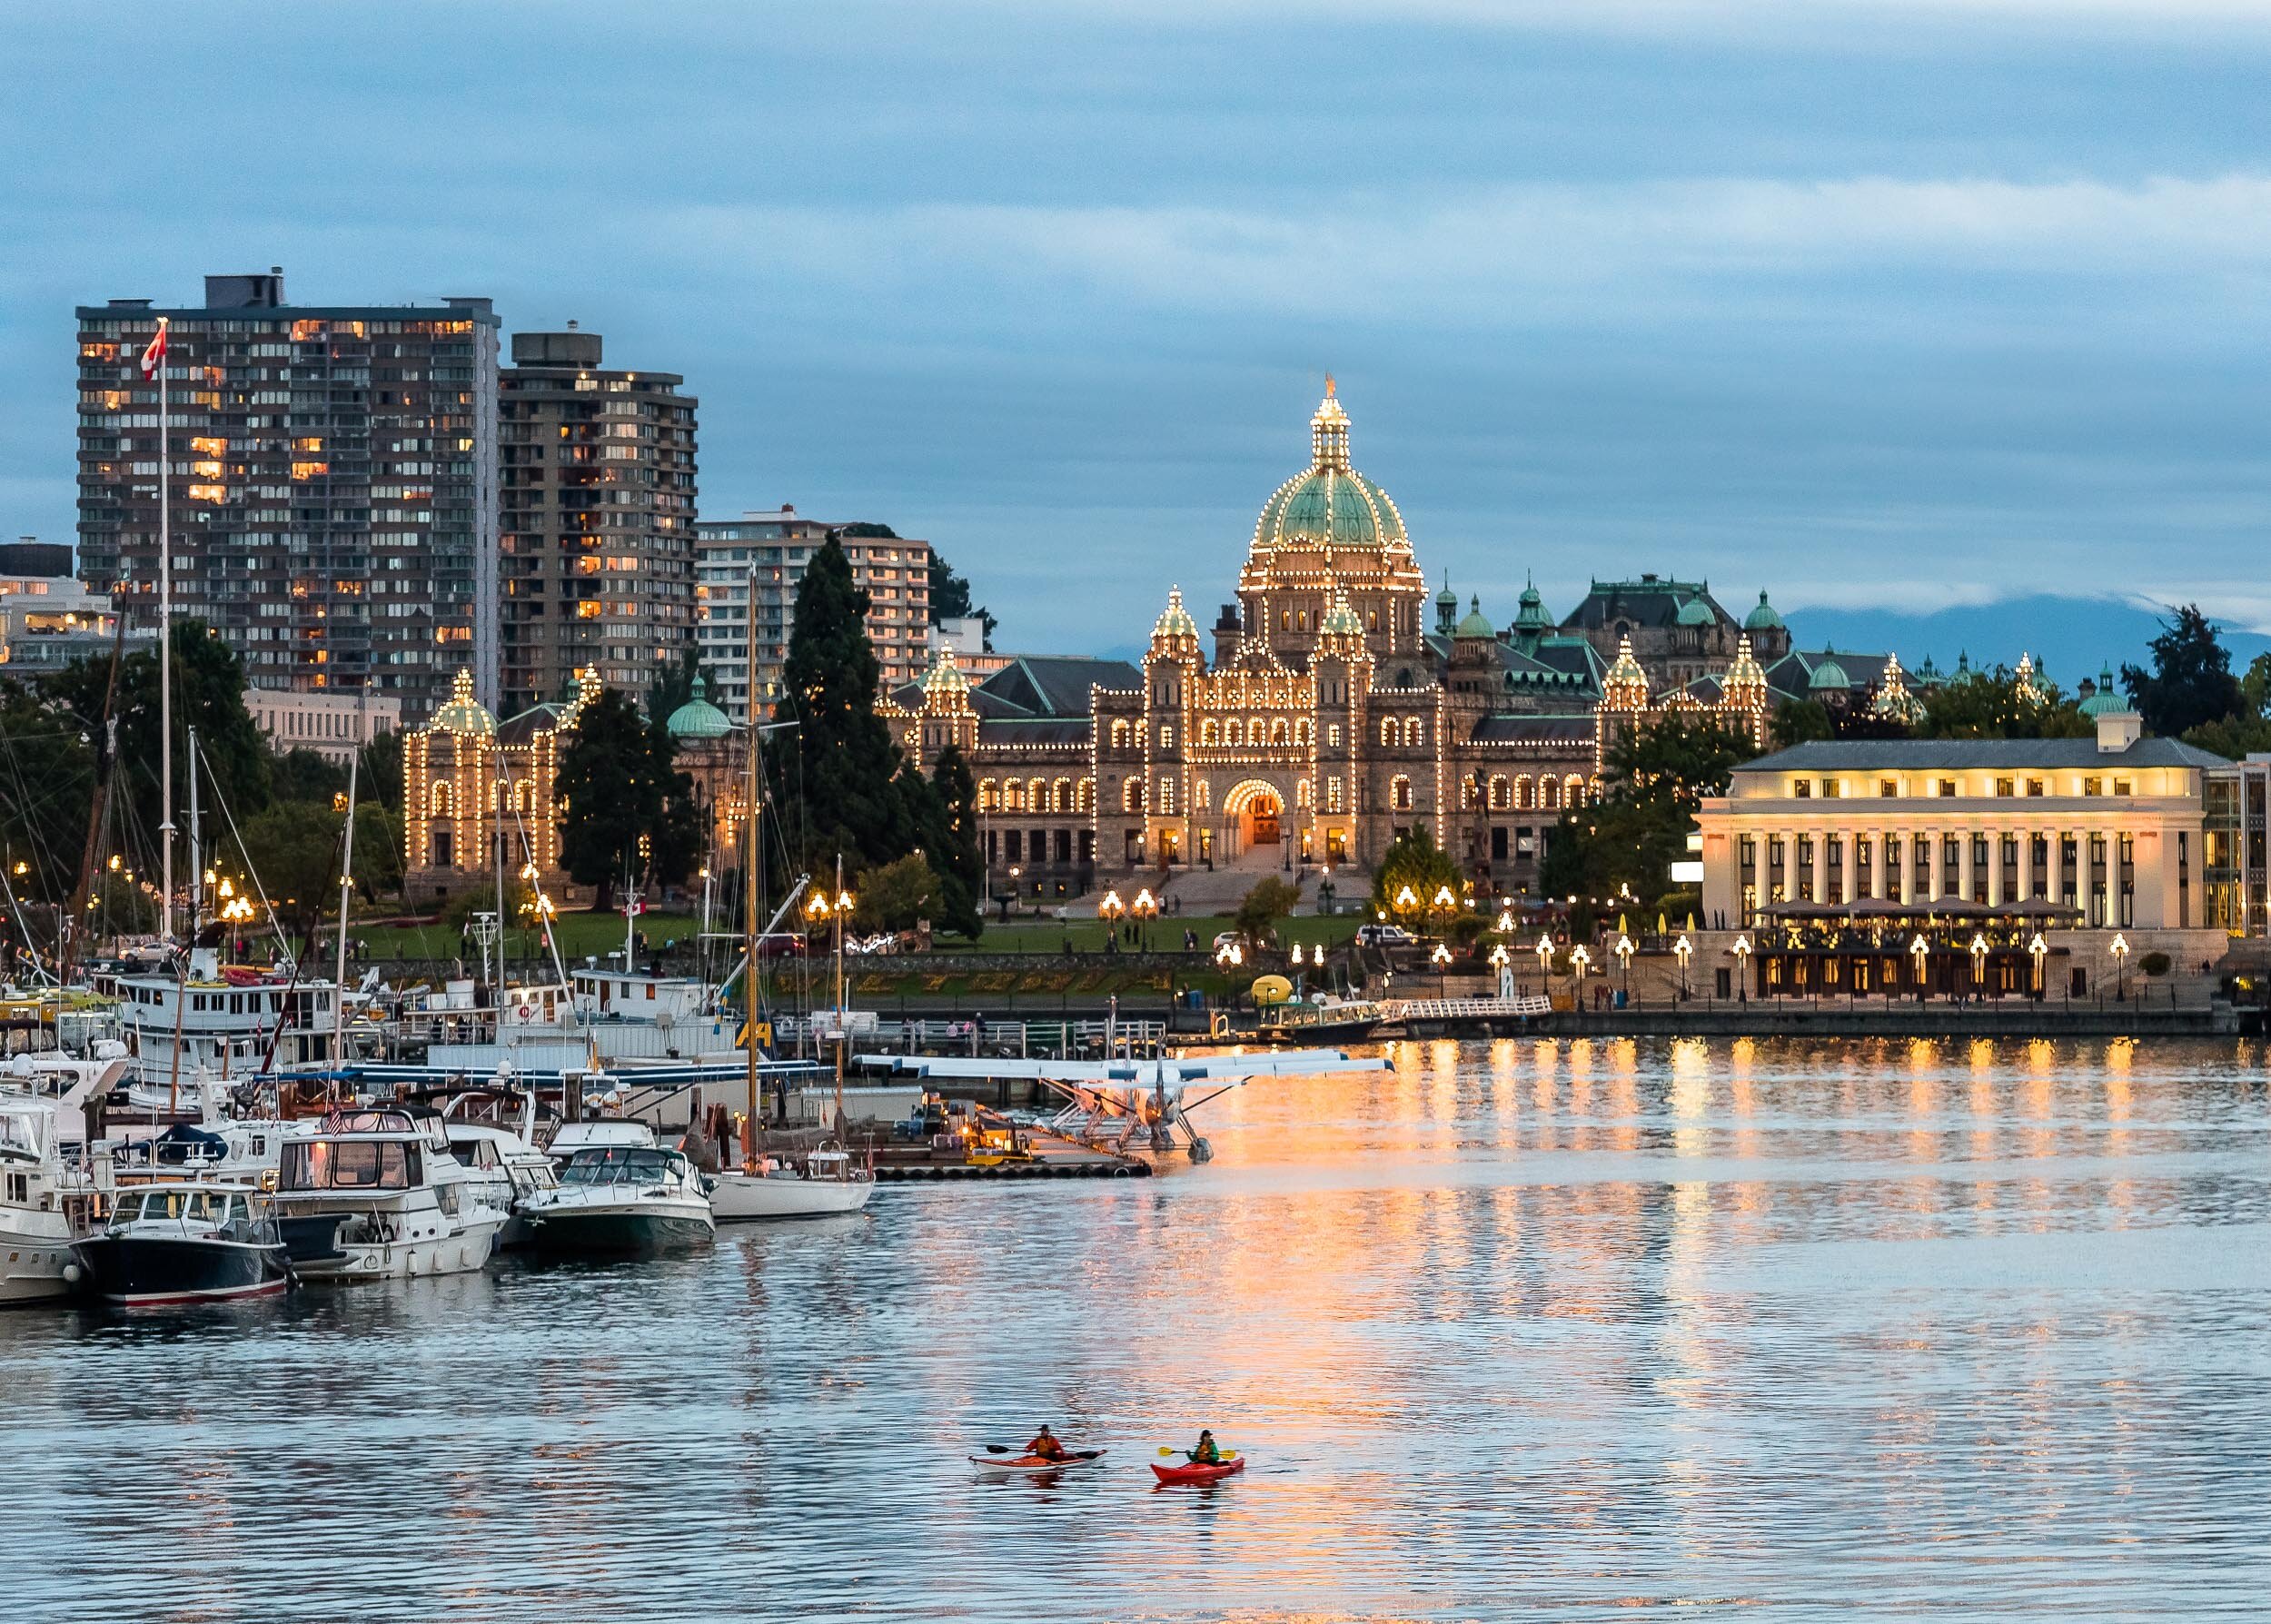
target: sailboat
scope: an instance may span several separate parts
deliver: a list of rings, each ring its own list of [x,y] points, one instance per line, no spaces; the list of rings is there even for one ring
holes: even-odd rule
[[[759,1155],[754,1144],[760,1106],[758,1035],[759,923],[762,797],[759,762],[760,728],[752,706],[759,690],[755,673],[756,639],[751,638],[748,760],[749,847],[744,865],[745,880],[743,986],[746,1017],[742,1036],[748,1062],[747,1133],[741,1166],[723,1168],[708,1177],[712,1214],[719,1222],[832,1215],[863,1209],[876,1188],[871,1170],[838,1146],[826,1146],[794,1160]],[[764,934],[786,916],[809,884],[808,875],[793,886]]]

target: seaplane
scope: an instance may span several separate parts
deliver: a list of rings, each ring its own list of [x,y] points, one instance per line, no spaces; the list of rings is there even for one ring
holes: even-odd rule
[[[857,1056],[862,1067],[927,1081],[1024,1079],[1041,1084],[1064,1100],[1062,1109],[1042,1124],[1053,1133],[1098,1149],[1122,1153],[1141,1149],[1157,1154],[1184,1151],[1195,1164],[1212,1159],[1212,1148],[1189,1120],[1191,1112],[1255,1077],[1383,1071],[1391,1068],[1386,1059],[1354,1057],[1338,1050],[1311,1049],[1082,1061],[1070,1059],[957,1057],[878,1054]]]

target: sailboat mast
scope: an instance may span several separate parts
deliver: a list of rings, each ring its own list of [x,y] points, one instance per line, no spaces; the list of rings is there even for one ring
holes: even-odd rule
[[[202,923],[203,900],[200,800],[198,788],[196,729],[193,727],[187,732],[189,812],[189,857],[191,898],[189,933],[193,944]]]
[[[757,716],[757,629],[755,619],[757,566],[751,565],[745,602],[747,684],[744,708],[748,747],[746,810],[747,850],[743,865],[745,900],[745,956],[743,967],[747,1063],[748,1111],[744,1142],[745,1166],[755,1170],[755,1137],[759,1101],[757,1034],[758,921],[760,896],[758,872],[762,852],[759,821],[760,809],[759,732]]]
[[[334,984],[334,1015],[331,1059],[335,1068],[344,1061],[343,1034],[345,971],[348,925],[352,895],[352,876],[361,748],[359,744],[351,756],[341,886],[340,910]],[[356,736],[360,740],[364,700],[359,695]]]
[[[167,380],[167,318],[160,317],[156,351],[160,442],[159,476],[160,523],[158,535],[161,589],[159,653],[161,681],[161,838],[163,847],[160,938],[172,936],[174,888],[171,636],[172,598],[170,518],[170,426]]]

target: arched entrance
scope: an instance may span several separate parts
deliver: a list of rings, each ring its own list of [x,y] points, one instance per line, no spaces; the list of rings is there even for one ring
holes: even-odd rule
[[[1274,859],[1284,837],[1284,802],[1276,787],[1257,779],[1240,783],[1223,798],[1223,811],[1235,842],[1235,857],[1263,851]]]

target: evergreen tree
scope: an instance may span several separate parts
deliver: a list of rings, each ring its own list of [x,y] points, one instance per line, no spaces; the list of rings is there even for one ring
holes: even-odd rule
[[[675,658],[666,659],[659,664],[648,693],[646,703],[647,713],[653,719],[666,721],[672,713],[691,700],[695,679],[701,670],[699,651],[690,644]]]
[[[979,847],[976,780],[957,746],[949,744],[942,749],[933,770],[925,846],[931,865],[940,882],[939,928],[976,938],[983,930],[985,861]]]
[[[2032,694],[2023,691],[2016,674],[2000,666],[1991,672],[1981,670],[1923,693],[1924,714],[1915,728],[1919,736],[1932,738],[2048,738],[2091,737],[2095,732],[2094,720],[2081,713],[2077,704],[2055,688],[2037,681]]]
[[[1831,738],[1836,735],[1835,724],[1827,707],[1816,700],[1786,699],[1779,705],[1769,722],[1771,741],[1778,749],[1787,749],[1801,743]]]
[[[97,752],[90,738],[98,738],[66,707],[29,687],[0,680],[0,859],[9,867],[10,886],[18,903],[60,902],[76,887],[96,779]],[[26,865],[24,875],[13,873],[18,861]]]
[[[1375,870],[1370,900],[1376,914],[1384,912],[1393,920],[1401,914],[1395,900],[1408,886],[1422,910],[1430,906],[1442,888],[1448,886],[1455,896],[1462,893],[1463,879],[1454,858],[1440,848],[1427,825],[1420,822],[1389,846]]]
[[[2146,727],[2156,733],[2172,737],[2245,710],[2241,683],[2231,673],[2229,652],[2223,647],[2215,626],[2194,603],[2178,608],[2150,644],[2154,668],[2149,672],[2131,664],[2122,667],[2121,679]]]
[[[1614,745],[1606,758],[1607,781],[1600,800],[1564,813],[1551,837],[1541,868],[1541,889],[1549,896],[1605,897],[1627,888],[1645,905],[1665,896],[1671,886],[1671,865],[1684,857],[1701,797],[1725,793],[1733,768],[1756,754],[1749,737],[1708,718],[1692,719],[1675,711],[1651,721]]]
[[[617,882],[674,884],[682,879],[700,850],[703,833],[691,780],[673,767],[677,745],[662,724],[646,719],[629,698],[611,688],[583,708],[569,742],[560,751],[554,790],[560,809],[561,862],[567,873],[580,884],[596,887],[594,911],[612,909]]]
[[[928,787],[906,764],[876,706],[881,672],[864,625],[870,596],[856,585],[848,558],[833,531],[807,568],[798,591],[778,718],[798,724],[767,757],[776,803],[790,809],[782,827],[793,843],[800,831],[802,859],[815,874],[840,852],[850,870],[891,862],[920,843]]]

